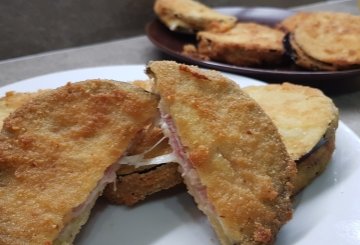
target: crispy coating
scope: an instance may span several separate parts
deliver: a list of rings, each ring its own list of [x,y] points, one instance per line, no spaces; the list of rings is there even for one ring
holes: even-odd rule
[[[193,44],[185,44],[183,47],[182,51],[181,53],[186,56],[196,59],[204,60],[208,60],[211,59],[207,56],[199,53],[197,47]]]
[[[232,81],[223,77],[220,73],[213,71],[202,71],[196,67],[179,64],[169,61],[151,62],[148,67],[148,73],[155,78],[155,87],[161,98],[160,104],[165,112],[169,114],[174,122],[177,132],[192,167],[201,182],[203,190],[194,189],[192,185],[194,176],[184,175],[185,183],[201,209],[206,213],[222,244],[269,244],[273,242],[279,229],[291,216],[291,183],[295,175],[296,169],[294,163],[289,156],[275,126],[257,103],[246,94]],[[212,206],[212,210],[204,209],[205,203],[199,203],[200,195],[206,195],[207,201]]]
[[[117,180],[114,188],[114,184],[109,184],[106,188],[104,192],[104,196],[111,202],[117,204],[123,204],[131,206],[143,200],[148,196],[162,190],[168,189],[182,183],[182,178],[178,171],[178,163],[168,163],[157,166],[151,168],[146,170],[133,172],[129,174],[125,175],[118,175]]]
[[[198,50],[199,54],[210,58],[210,59],[236,65],[247,66],[269,64],[276,64],[281,62],[285,51],[282,42],[285,34],[281,31],[264,25],[253,23],[238,23],[235,27],[223,33],[199,32],[197,36],[198,40]]]
[[[292,57],[296,64],[297,65],[304,68],[312,70],[314,70],[335,71],[339,69],[336,65],[319,61],[306,54],[296,42],[292,33],[289,37],[289,39],[292,51]]]
[[[265,111],[273,121],[282,137],[287,150],[292,158],[297,164],[297,174],[294,183],[294,195],[310,184],[312,180],[325,170],[335,148],[335,132],[338,122],[338,111],[333,102],[320,91],[314,88],[286,83],[279,85],[251,86],[243,88]],[[119,204],[132,205],[149,195],[157,191],[168,188],[178,183],[179,173],[167,174],[165,179],[160,179],[163,177],[162,168],[152,168],[149,173],[145,172],[144,175],[150,175],[153,177],[141,176],[143,173],[129,166],[122,166],[119,175],[130,175],[119,177],[122,181],[117,185],[116,192],[111,184],[104,195],[113,202]],[[153,130],[144,132],[139,143],[134,145],[131,149],[129,154],[139,154],[152,146],[164,136],[159,128],[154,128]],[[160,155],[166,152],[170,152],[170,146],[165,142],[159,146],[164,149],[160,152],[152,152],[152,156]],[[314,150],[322,139],[327,142]],[[156,188],[152,188],[151,181],[154,181]],[[171,168],[175,171],[176,165],[171,164]]]
[[[298,12],[286,18],[282,21],[276,26],[277,28],[285,32],[293,32],[297,26],[307,19],[310,14],[311,16],[311,12]]]
[[[124,152],[133,138],[152,118],[156,113],[157,97],[141,89],[126,83],[96,80],[91,80],[83,82],[71,84],[47,92],[35,98],[19,108],[6,119],[0,137],[0,244],[52,244],[64,227],[71,222],[73,211],[82,205],[103,177],[108,167],[115,163]]]
[[[118,204],[123,204],[131,206],[152,194],[175,186],[183,182],[181,176],[177,171],[178,167],[178,163],[169,163],[158,166],[150,165],[137,168],[130,165],[121,165],[117,173],[117,179],[116,184],[109,184],[105,190],[104,195],[110,202]],[[128,155],[134,155],[146,152],[143,157],[146,159],[173,152],[168,142],[168,139],[164,140],[154,148],[152,147],[164,137],[164,136],[160,127],[150,127],[142,132],[132,146],[128,151]]]
[[[304,53],[304,54],[317,61],[333,66],[335,70],[348,69],[360,66],[360,16],[357,16],[345,13],[325,12],[318,12],[310,15],[300,24],[295,29],[293,33],[293,39],[290,43],[295,43]],[[299,65],[303,65],[301,62]]]
[[[245,92],[255,99],[269,116],[277,127],[289,154],[297,164],[297,173],[294,184],[294,195],[311,183],[312,180],[324,171],[331,158],[333,152],[335,148],[335,132],[337,128],[339,119],[338,110],[330,98],[326,97],[320,90],[313,88],[289,83],[260,86],[252,86],[244,88]]]
[[[5,94],[5,96],[0,99],[0,128],[2,128],[4,119],[9,116],[9,114],[22,105],[28,102],[33,98],[45,92],[47,90],[40,90],[37,92],[29,93],[25,93],[10,91]]]
[[[317,89],[287,83],[279,85],[252,86],[243,88],[265,111],[270,117],[277,127],[289,154],[296,161],[297,173],[294,183],[294,187],[293,196],[307,186],[319,175],[325,170],[335,148],[335,133],[338,122],[338,111],[332,101]],[[171,187],[171,184],[176,185],[180,177],[180,173],[167,174],[165,179],[163,179],[162,168],[153,168],[144,173],[129,166],[124,165],[118,173],[120,175],[128,174],[130,176],[119,176],[120,181],[115,192],[112,185],[109,186],[105,196],[113,202],[118,204],[133,205],[147,196],[157,191]],[[134,145],[131,149],[129,154],[137,154],[143,152],[157,142],[163,135],[159,128],[154,128],[153,130],[144,132],[139,143]],[[164,148],[161,152],[152,151],[152,156],[160,155],[171,150],[167,142],[165,142],[158,147]],[[176,165],[171,164],[169,171],[176,171]],[[156,188],[152,188],[151,181],[154,181]],[[142,177],[141,174],[151,175],[151,177]],[[327,142],[323,145],[321,141]],[[321,143],[320,147],[317,146]]]
[[[115,189],[113,184],[109,184],[104,192],[104,196],[113,203],[120,204],[124,204],[130,206],[144,199],[151,194],[170,188],[182,183],[182,179],[177,170],[178,167],[176,163],[172,163],[159,166],[145,166],[137,168],[129,165],[121,165],[117,172],[118,178]],[[146,151],[164,137],[162,130],[158,127],[154,127],[148,124],[136,138],[127,152],[128,156],[142,153]],[[33,98],[43,93],[43,90],[31,93],[8,92],[5,97],[0,99],[0,124],[12,112],[22,105],[28,102]],[[172,150],[167,140],[163,140],[160,144],[150,151],[145,154],[145,158],[149,158],[172,152]],[[151,82],[136,80],[133,84],[149,91],[151,90]]]
[[[286,83],[279,85],[252,86],[242,89],[256,100],[269,116],[277,127],[289,154],[297,164],[297,173],[294,183],[294,195],[307,186],[319,175],[325,170],[335,148],[335,133],[338,121],[338,112],[331,100],[320,91],[313,88]],[[177,171],[177,164],[164,164],[160,167],[146,166],[136,169],[132,166],[122,164],[117,172],[119,180],[115,189],[113,184],[109,185],[104,193],[105,197],[112,202],[118,204],[133,205],[156,192],[173,187],[181,182],[181,175]],[[158,127],[148,127],[138,136],[136,141],[128,151],[129,155],[142,153],[151,147],[163,137],[162,130]],[[0,115],[4,118],[17,108],[42,92],[34,93],[24,93],[8,92],[5,97],[0,99]],[[167,141],[164,141],[145,156],[155,157],[172,151]],[[151,81],[135,81],[134,84],[150,91]],[[314,149],[321,140],[327,142],[318,148]]]
[[[133,84],[141,88],[142,88],[147,91],[150,92],[152,91],[152,87],[153,85],[151,81],[149,80],[135,80],[131,82],[133,83],[131,84]]]
[[[309,87],[287,83],[282,84],[275,84],[263,86],[252,86],[244,88],[244,91],[254,98],[274,122],[283,138],[283,140],[291,157],[295,160],[299,160],[304,155],[311,151],[313,148],[325,134],[329,127],[333,131],[337,128],[338,122],[338,110],[330,98],[324,95],[320,90]]]
[[[154,11],[163,23],[171,30],[176,30],[186,32],[192,32],[206,30],[220,32],[225,31],[229,29],[234,26],[236,21],[236,17],[227,15],[221,14],[210,8],[196,1],[190,0],[156,0],[154,6]]]

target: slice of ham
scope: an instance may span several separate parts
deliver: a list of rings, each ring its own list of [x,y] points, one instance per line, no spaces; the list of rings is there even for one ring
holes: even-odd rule
[[[58,238],[57,236],[57,241],[67,240],[67,238],[73,231],[72,232],[73,225],[72,227],[72,222],[77,220],[79,218],[85,213],[90,211],[90,209],[94,206],[97,199],[102,193],[102,192],[107,184],[112,183],[116,181],[116,172],[118,169],[120,165],[116,162],[107,168],[105,172],[104,171],[104,176],[99,180],[96,186],[90,193],[87,198],[83,203],[76,207],[72,209],[72,211],[70,214],[70,223],[63,227],[62,231],[60,232]]]
[[[161,127],[165,136],[169,137],[169,142],[174,152],[178,162],[180,166],[180,171],[189,191],[194,197],[196,202],[201,210],[206,213],[213,213],[214,209],[210,202],[208,201],[206,188],[201,182],[196,170],[191,162],[188,157],[179,137],[178,137],[175,124],[172,119],[170,115],[165,112],[162,108],[160,102],[160,108],[161,116],[163,123],[161,123]]]
[[[72,209],[72,218],[75,218],[79,216],[93,203],[94,203],[95,198],[96,200],[100,194],[101,195],[102,192],[107,184],[112,183],[116,181],[116,172],[119,168],[119,166],[118,161],[107,168],[105,172],[104,171],[104,176],[100,180],[97,185],[91,192],[85,202],[78,206]]]

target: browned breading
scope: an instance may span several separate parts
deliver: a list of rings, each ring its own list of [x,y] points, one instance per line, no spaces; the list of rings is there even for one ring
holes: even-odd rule
[[[282,43],[284,36],[283,32],[273,28],[264,25],[253,23],[238,23],[235,27],[223,33],[199,32],[197,36],[198,40],[198,50],[199,54],[208,57],[212,60],[219,61],[231,64],[243,66],[248,66],[270,64],[277,64],[281,62],[285,51]]]
[[[202,71],[196,67],[183,65],[168,61],[161,62],[151,62],[148,67],[148,73],[155,78],[155,87],[161,98],[160,107],[164,116],[169,118],[173,121],[187,159],[181,163],[184,179],[190,193],[194,196],[199,208],[206,213],[222,244],[269,244],[273,242],[279,229],[291,216],[291,182],[295,176],[296,168],[294,163],[288,155],[275,126],[258,104],[245,93],[233,82],[214,71]],[[177,136],[171,134],[173,140]],[[172,140],[173,148],[176,144]]]
[[[331,100],[327,97],[319,90],[314,88],[286,83],[283,84],[245,87],[244,91],[248,93],[265,111],[273,121],[282,137],[287,150],[292,159],[296,161],[297,173],[294,183],[294,195],[311,183],[313,179],[323,172],[330,160],[335,147],[335,133],[338,121],[338,111]],[[129,165],[127,173],[124,170],[125,166],[121,168],[123,174],[134,174],[130,177],[125,176],[120,179],[127,178],[132,181],[122,181],[121,188],[117,187],[116,191],[110,186],[111,191],[106,192],[105,196],[114,202],[120,204],[132,205],[146,196],[154,192],[151,186],[150,182],[145,183],[146,189],[139,183],[142,175]],[[159,131],[146,133],[143,141],[139,144],[134,145],[134,153],[129,154],[137,154],[142,152],[149,148],[162,137],[162,133],[159,128],[155,128]],[[163,180],[165,189],[171,187],[171,183],[177,184],[180,174],[167,175],[168,179]],[[150,171],[152,176],[161,176],[161,168],[156,168],[152,167]],[[161,190],[161,183],[156,181],[156,190]],[[171,148],[165,141],[162,147],[166,148]],[[177,168],[172,164],[174,170]],[[169,149],[165,152],[171,152]],[[125,189],[130,191],[122,191]],[[133,182],[137,184],[130,184]],[[153,138],[153,140],[147,140]]]
[[[298,66],[308,69],[313,70],[315,70],[336,71],[338,69],[335,65],[328,63],[322,62],[313,58],[305,53],[295,41],[294,39],[294,35],[292,33],[289,37],[289,41],[291,46],[293,59]]]
[[[245,87],[244,91],[257,101],[274,122],[283,138],[287,150],[292,158],[296,161],[298,170],[294,184],[294,195],[310,184],[312,180],[325,170],[335,148],[335,132],[338,120],[338,112],[330,99],[317,89],[287,83],[280,85],[270,85]],[[114,203],[118,204],[133,205],[154,193],[174,186],[180,183],[181,179],[180,174],[176,172],[177,164],[167,164],[157,167],[152,165],[138,168],[128,165],[121,165],[118,171],[117,189],[111,183],[104,193],[105,197]],[[149,149],[164,136],[161,129],[157,127],[151,127],[143,131],[137,138],[136,142],[128,151],[129,155],[139,154]],[[37,93],[24,93],[8,92],[5,97],[0,99],[0,115],[4,118],[18,107],[39,94]],[[172,151],[167,141],[167,139],[145,155],[149,158],[168,153]],[[134,81],[136,85],[149,90],[151,81]],[[318,147],[319,141],[324,142]]]
[[[314,88],[287,83],[281,84],[274,84],[262,86],[252,86],[244,88],[244,91],[254,98],[270,117],[278,128],[290,155],[294,160],[298,160],[303,156],[311,151],[312,149],[326,133],[329,127],[334,131],[337,127],[339,117],[338,110],[330,98],[324,95],[322,91]]]
[[[90,80],[84,82],[69,84],[63,87],[44,93],[19,108],[5,120],[3,129],[0,134],[0,240],[0,244],[52,244],[59,234],[72,220],[73,212],[83,204],[107,172],[108,168],[123,154],[134,137],[152,118],[156,113],[157,97],[141,89],[126,83],[96,80]]]
[[[113,203],[118,204],[123,204],[131,206],[140,201],[144,199],[148,196],[152,194],[175,186],[182,183],[182,178],[178,171],[178,163],[170,163],[164,164],[158,166],[154,166],[150,169],[143,171],[139,171],[126,175],[118,175],[115,187],[114,184],[109,184],[104,191],[104,195],[107,199]]]
[[[311,69],[328,70],[339,70],[355,68],[360,66],[360,16],[357,16],[345,13],[325,12],[319,12],[310,14],[300,25],[299,23],[293,32],[292,31],[290,42],[297,54],[296,63],[300,66]]]
[[[297,26],[307,19],[311,12],[298,12],[286,18],[277,25],[276,27],[281,30],[285,32],[293,32]]]
[[[150,92],[152,91],[152,87],[153,85],[151,81],[149,80],[134,80],[136,81],[132,81],[132,85],[133,84],[141,88],[142,88],[147,91]]]
[[[208,56],[200,54],[198,51],[196,46],[192,44],[185,44],[183,47],[182,54],[189,57],[196,59],[205,60],[210,60],[210,58]]]
[[[22,105],[26,103],[35,97],[46,91],[47,90],[40,90],[37,92],[29,93],[25,93],[10,91],[5,94],[5,96],[0,99],[0,128],[2,128],[3,122],[4,119],[9,116],[9,114]]]
[[[117,204],[133,205],[142,200],[147,196],[159,191],[175,186],[181,183],[182,179],[180,175],[177,171],[177,164],[173,163],[160,166],[153,166],[153,165],[136,168],[130,165],[121,165],[117,172],[118,176],[118,180],[116,183],[117,188],[114,190],[114,184],[109,184],[103,195],[109,200]],[[2,122],[9,114],[22,105],[28,102],[33,98],[45,92],[44,90],[31,93],[7,92],[6,96],[0,99],[0,123],[2,126]],[[152,147],[160,140],[164,137],[162,130],[158,127],[147,126],[136,138],[138,138],[127,151],[128,155],[133,155],[142,153]],[[172,151],[172,150],[166,139],[152,150],[145,154],[145,158],[149,158],[168,153]],[[145,89],[150,90],[150,81],[143,81],[137,80],[132,83]]]
[[[227,30],[234,26],[236,21],[236,17],[227,15],[221,14],[210,8],[204,5],[199,2],[191,0],[156,0],[154,4],[154,11],[163,23],[171,30],[175,31],[192,32],[206,30],[220,32]]]

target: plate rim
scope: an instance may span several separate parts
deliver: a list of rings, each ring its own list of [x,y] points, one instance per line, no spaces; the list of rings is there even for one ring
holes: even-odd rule
[[[120,67],[124,68],[136,68],[140,70],[141,69],[145,67],[145,65],[143,64],[134,64],[130,65],[120,65],[104,66],[100,66],[81,68],[72,69],[54,72],[49,73],[24,79],[4,86],[0,87],[0,93],[4,92],[7,88],[11,88],[14,84],[27,83],[39,78],[43,79],[50,76],[56,76],[60,74],[62,75],[65,73],[81,72],[85,70],[102,69],[110,68],[111,69],[116,69]],[[360,146],[360,137],[348,126],[340,120],[339,123],[339,129],[342,129],[337,132],[338,133],[345,133],[347,137],[348,136],[356,140]],[[246,77],[236,74],[228,74],[228,75],[241,78],[246,78]],[[220,73],[224,74],[224,71]],[[255,79],[250,79],[253,80],[258,81]],[[236,80],[234,81],[238,83]],[[235,79],[230,78],[233,80]],[[227,75],[226,72],[225,75]]]

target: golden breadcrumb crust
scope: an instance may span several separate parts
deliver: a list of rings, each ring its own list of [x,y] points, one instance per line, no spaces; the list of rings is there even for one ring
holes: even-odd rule
[[[251,65],[276,64],[281,62],[285,51],[282,43],[285,34],[281,31],[264,25],[253,23],[238,23],[235,27],[223,33],[201,32],[197,33],[198,43],[198,51],[200,55],[206,56],[213,60],[218,61],[225,62],[230,64],[250,66]]]
[[[345,13],[325,12],[319,12],[317,13],[313,13],[307,17],[305,21],[304,21],[296,27],[293,33],[295,42],[304,53],[312,58],[321,62],[332,64],[338,69],[345,69],[350,68],[356,65],[360,65],[360,16],[357,16]]]
[[[294,183],[294,195],[310,184],[312,180],[324,171],[331,158],[333,152],[335,148],[335,132],[338,121],[337,110],[331,107],[331,103],[324,103],[328,99],[319,91],[312,88],[285,83],[281,85],[254,86],[242,88],[254,99],[255,99],[270,117],[278,128],[287,149],[290,155],[297,163],[297,174]],[[177,171],[177,164],[166,164],[158,167],[150,166],[146,166],[135,169],[132,165],[121,165],[117,172],[121,183],[117,182],[117,188],[115,189],[113,184],[109,185],[104,193],[105,197],[112,202],[118,204],[133,205],[154,193],[174,186],[180,183],[181,179],[181,175]],[[295,121],[303,118],[297,113],[290,113],[294,110],[288,108],[289,104],[296,107],[300,107],[310,99],[311,101],[310,108],[304,115],[312,115],[314,118],[309,117],[296,126],[303,125],[307,127],[307,121],[317,120],[317,109],[324,110],[330,109],[335,114],[324,135],[313,147],[309,144],[299,152],[299,146],[293,142],[299,142],[303,139],[303,135],[307,135],[307,129],[300,130],[296,127],[292,128],[291,125],[286,124],[290,118],[295,117]],[[128,155],[138,154],[143,152],[150,148],[164,136],[160,128],[156,127],[145,130],[137,136],[137,140],[128,151]],[[0,99],[0,115],[4,118],[8,116],[11,112],[34,97],[40,92],[28,93],[7,92],[5,97]],[[145,155],[149,157],[153,157],[167,153],[172,151],[167,141],[164,141]],[[147,81],[135,81],[134,84],[150,91],[151,83],[148,79]],[[323,144],[315,150],[312,148],[316,147],[320,140],[324,140],[328,143]],[[278,116],[285,107],[286,113],[282,116]],[[297,96],[301,93],[307,94],[308,97]],[[295,131],[291,133],[286,133],[286,131],[292,129]],[[316,99],[311,99],[314,94]],[[323,100],[318,98],[324,97]]]
[[[291,183],[295,175],[296,169],[294,162],[290,159],[275,126],[257,103],[245,93],[233,82],[214,71],[202,71],[196,67],[179,64],[169,61],[151,62],[148,67],[148,73],[155,78],[156,90],[160,95],[162,108],[171,116],[184,149],[204,188],[201,192],[195,193],[191,183],[193,176],[184,176],[185,183],[198,203],[199,209],[207,205],[199,202],[197,196],[205,194],[214,211],[203,210],[208,216],[222,244],[270,244],[274,242],[276,234],[280,228],[291,216]]]
[[[313,58],[305,53],[301,48],[296,42],[292,33],[289,37],[290,44],[292,49],[292,56],[296,65],[308,69],[313,70],[334,71],[339,70],[339,67],[334,64],[322,62]]]
[[[336,129],[338,121],[338,110],[330,98],[324,95],[320,90],[310,87],[286,83],[283,84],[274,84],[263,86],[252,86],[244,88],[244,91],[254,98],[274,122],[283,138],[283,140],[291,157],[295,160],[299,160],[304,155],[311,151],[314,146],[322,139],[329,127]]]
[[[285,83],[281,85],[252,86],[243,88],[252,98],[256,100],[269,116],[277,127],[289,154],[297,164],[297,174],[294,183],[294,195],[310,184],[312,180],[324,171],[331,158],[333,152],[335,148],[335,131],[337,127],[338,119],[338,112],[331,100],[320,91],[316,89],[308,87]],[[179,183],[180,173],[176,173],[176,164],[170,164],[168,171],[172,174],[166,174],[166,178],[163,179],[163,166],[156,168],[152,167],[148,172],[142,173],[130,166],[123,166],[119,169],[118,174],[127,176],[119,176],[120,182],[117,183],[117,187],[115,190],[112,184],[108,186],[105,196],[113,202],[117,204],[133,205],[147,196],[157,191],[171,187]],[[163,137],[162,133],[158,127],[152,130],[144,132],[139,143],[133,145],[129,153],[130,155],[142,153]],[[157,152],[152,151],[152,156],[160,155],[166,152],[170,152],[170,146],[166,142],[159,147],[168,148],[168,150]],[[318,148],[314,149],[321,140],[325,140],[328,143],[323,144]],[[143,86],[147,87],[148,80]],[[150,184],[154,181],[154,187]],[[319,119],[318,110],[321,114]],[[311,132],[309,136],[307,132]],[[314,135],[314,130],[317,131]]]
[[[117,171],[118,177],[115,189],[113,184],[109,184],[104,192],[104,196],[113,203],[120,204],[124,204],[130,206],[146,198],[147,196],[159,191],[173,187],[181,183],[182,179],[180,174],[177,170],[178,166],[175,162],[158,166],[151,165],[137,168],[130,165],[121,165]],[[147,126],[142,132],[137,135],[136,139],[132,142],[132,146],[127,151],[127,155],[133,155],[143,153],[152,147],[160,140],[164,137],[162,130],[158,127]],[[39,91],[31,93],[7,92],[5,96],[0,99],[0,124],[12,112],[19,107],[44,92]],[[149,158],[172,152],[172,150],[167,140],[164,140],[153,149],[145,154],[145,158]],[[134,85],[138,86],[150,91],[150,81],[142,81],[138,80],[133,82]]]
[[[104,192],[104,196],[111,202],[117,204],[124,204],[130,206],[134,205],[138,202],[144,200],[148,196],[162,190],[168,189],[182,183],[182,178],[178,170],[178,163],[168,163],[157,166],[152,166],[152,169],[147,170],[143,171],[133,172],[131,174],[123,175],[118,175],[117,180],[115,184],[109,184],[106,188]]]
[[[63,87],[44,93],[19,108],[6,119],[0,137],[0,244],[52,244],[64,227],[71,222],[73,210],[80,207],[87,199],[105,173],[109,166],[116,162],[126,149],[133,138],[152,118],[156,113],[157,97],[141,89],[126,83],[96,80],[90,80],[84,82],[69,84]]]
[[[131,82],[132,84],[144,89],[145,90],[149,92],[153,91],[152,90],[153,83],[149,80],[135,80]]]
[[[316,89],[303,86],[285,83],[281,85],[252,86],[243,88],[252,98],[256,100],[269,116],[277,127],[289,154],[296,161],[297,173],[294,183],[294,187],[293,196],[310,184],[314,178],[321,174],[326,168],[330,160],[335,147],[335,133],[338,122],[338,112],[331,100],[320,91]],[[167,174],[166,179],[159,181],[162,175],[162,168],[153,168],[145,175],[158,176],[155,180],[148,177],[141,177],[142,173],[137,173],[135,169],[129,166],[130,171],[124,173],[125,165],[121,169],[124,174],[132,175],[120,177],[123,181],[117,187],[115,192],[112,184],[108,187],[111,191],[106,191],[105,196],[118,204],[132,205],[141,200],[148,195],[154,193],[154,189],[148,181],[142,186],[143,179],[156,182],[156,191],[168,188],[178,183],[180,173]],[[149,148],[158,140],[162,137],[162,133],[158,132],[159,128],[155,128],[143,137],[139,144],[134,144],[134,153],[129,154],[137,154],[142,152]],[[152,152],[154,156],[163,154],[165,152],[170,152],[170,147],[166,142],[160,146],[169,149],[161,152]],[[327,111],[328,113],[321,113],[321,119],[318,118],[318,111]],[[318,133],[314,135],[313,128],[318,129]],[[177,166],[171,164],[171,168],[175,171]],[[328,119],[329,124],[322,123]],[[322,130],[321,127],[327,127]],[[311,133],[310,137],[307,132]],[[321,146],[317,147],[320,142]],[[325,141],[324,145],[321,141]]]
[[[276,25],[277,28],[285,32],[293,32],[297,26],[307,19],[311,12],[298,12],[286,18]]]
[[[221,14],[210,8],[196,1],[190,0],[156,0],[154,4],[154,11],[156,14],[165,25],[167,25],[170,30],[178,30],[188,32],[192,32],[204,30],[209,30],[219,32],[225,31],[229,29],[235,25],[236,19],[234,16],[230,16]]]
[[[22,105],[26,103],[35,97],[46,91],[47,90],[39,90],[39,91],[31,93],[25,93],[10,91],[5,94],[5,96],[0,99],[0,128],[2,128],[3,122],[3,121],[9,114]]]
[[[210,57],[207,56],[199,53],[197,47],[193,44],[186,44],[182,46],[182,51],[181,53],[186,56],[196,59],[203,60],[210,60]]]

